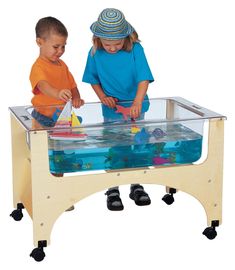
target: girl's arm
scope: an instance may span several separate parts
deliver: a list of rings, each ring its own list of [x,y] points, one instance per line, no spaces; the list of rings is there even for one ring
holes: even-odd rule
[[[131,107],[130,108],[130,114],[131,118],[138,118],[140,116],[142,107],[142,103],[146,94],[148,89],[149,81],[147,80],[145,81],[141,81],[138,85],[137,93],[135,98],[133,102]]]
[[[91,85],[96,94],[101,102],[105,105],[111,108],[115,108],[116,107],[116,103],[117,99],[112,97],[106,96],[100,84],[93,84]]]

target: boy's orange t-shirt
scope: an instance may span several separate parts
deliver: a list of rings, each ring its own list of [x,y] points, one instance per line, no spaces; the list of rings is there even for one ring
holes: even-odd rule
[[[58,90],[65,89],[72,89],[77,86],[75,81],[66,64],[61,60],[59,60],[59,65],[56,65],[46,60],[39,57],[35,62],[32,67],[30,75],[30,80],[32,87],[32,91],[34,95],[31,101],[34,106],[57,105],[64,104],[65,102],[61,100],[43,94],[37,87],[38,82],[42,80],[46,81],[53,87],[57,88]]]

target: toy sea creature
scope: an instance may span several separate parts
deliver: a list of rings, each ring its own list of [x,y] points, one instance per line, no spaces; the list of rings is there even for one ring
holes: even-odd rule
[[[76,163],[72,163],[72,167],[76,169],[82,169],[83,162],[80,158],[79,161],[78,159]]]
[[[140,132],[136,133],[135,137],[134,138],[135,142],[139,144],[145,144],[149,141],[150,135],[148,132],[146,132],[145,128],[142,128]]]
[[[160,142],[162,143],[157,143],[154,145],[155,151],[154,152],[159,155],[160,154],[164,152],[164,146],[167,144],[164,142]]]
[[[132,126],[131,129],[131,133],[135,134],[139,132],[140,130],[140,128],[136,126]]]
[[[171,163],[175,163],[176,161],[176,154],[177,153],[174,152],[170,153],[170,158],[169,158],[171,162]]]
[[[53,158],[55,162],[55,163],[59,163],[63,162],[63,157],[60,155],[54,155]]]
[[[114,112],[117,113],[122,113],[124,120],[128,120],[128,116],[130,116],[130,107],[124,107],[120,105],[116,105],[116,109],[118,109]]]
[[[152,133],[152,135],[156,138],[154,139],[164,138],[162,137],[166,136],[166,134],[163,130],[159,128],[155,128]]]
[[[153,164],[156,165],[162,165],[167,163],[171,163],[171,160],[166,158],[163,158],[159,156],[155,157],[153,159]]]
[[[83,169],[91,169],[92,168],[92,164],[91,163],[87,163],[83,165]]]
[[[111,162],[113,157],[110,155],[104,157],[106,157],[106,158],[104,162],[104,163]]]

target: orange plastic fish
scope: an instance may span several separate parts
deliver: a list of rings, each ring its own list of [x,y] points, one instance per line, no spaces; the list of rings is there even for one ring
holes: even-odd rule
[[[125,107],[118,105],[116,105],[117,110],[114,112],[118,113],[122,113],[124,120],[128,120],[128,116],[130,116],[130,107]]]

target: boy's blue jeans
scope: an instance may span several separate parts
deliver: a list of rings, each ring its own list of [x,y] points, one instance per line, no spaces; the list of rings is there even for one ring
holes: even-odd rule
[[[38,121],[37,122],[43,126],[48,127],[52,127],[54,126],[56,122],[53,119],[46,116],[38,112],[34,109],[31,114],[34,119]]]

